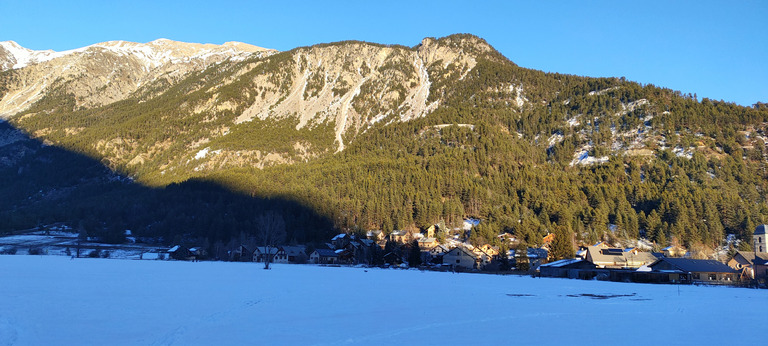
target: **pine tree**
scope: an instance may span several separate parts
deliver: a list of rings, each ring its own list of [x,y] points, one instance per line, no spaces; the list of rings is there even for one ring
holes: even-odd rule
[[[551,256],[556,260],[564,259],[573,258],[575,254],[574,250],[573,241],[573,234],[567,226],[563,226],[555,225],[555,237],[552,244],[552,250]]]

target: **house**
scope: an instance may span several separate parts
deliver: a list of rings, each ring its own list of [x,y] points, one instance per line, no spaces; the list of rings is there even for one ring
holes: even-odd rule
[[[481,259],[473,252],[469,250],[462,246],[457,246],[459,247],[454,248],[443,255],[443,265],[450,266],[455,269],[463,269],[467,270],[472,269],[481,269],[480,267]]]
[[[768,281],[768,260],[761,258],[756,258],[753,263],[754,265],[754,274],[758,285],[765,288]]]
[[[593,263],[579,258],[572,259],[565,259],[545,264],[540,265],[539,268],[541,276],[550,277],[555,277],[587,279],[594,277],[594,271],[596,267]]]
[[[490,245],[491,244],[484,244],[480,246],[476,248],[476,249],[480,251],[484,254],[492,258],[498,257],[499,253],[499,247]]]
[[[423,233],[424,237],[429,238],[434,238],[436,233],[436,225],[432,225],[426,229]]]
[[[192,255],[187,247],[180,245],[175,245],[167,251],[168,259],[181,260],[193,260],[194,256]]]
[[[548,251],[543,248],[534,248],[528,247],[526,253],[530,269],[533,270],[537,269],[539,266],[545,263],[548,257]],[[516,252],[515,254],[516,260],[520,257]]]
[[[252,256],[252,252],[243,245],[241,245],[234,250],[230,252],[230,260],[233,261],[245,262],[253,260]]]
[[[497,238],[501,240],[502,242],[506,243],[510,246],[508,247],[513,247],[519,243],[516,237],[512,234],[505,232],[504,233],[497,235]]]
[[[766,243],[768,239],[766,239],[766,232],[768,232],[768,225],[764,224],[757,226],[753,234],[753,242],[754,252],[759,253],[763,253],[768,252],[768,247]]]
[[[426,263],[429,262],[437,264],[443,263],[442,259],[445,253],[446,253],[450,250],[446,246],[442,245],[437,245],[427,251],[427,255],[422,258],[422,262]]]
[[[376,242],[377,242],[381,241],[385,239],[385,237],[384,233],[380,230],[374,230],[366,232],[366,236],[367,238]]]
[[[278,248],[278,249],[273,259],[273,262],[278,263],[306,263],[308,257],[305,252],[305,246],[282,246]]]
[[[719,284],[726,283],[730,284],[736,282],[738,273],[732,268],[718,261],[712,260],[700,260],[684,258],[660,258],[648,266],[654,272],[672,272],[681,273],[681,282],[691,282],[712,283]]]
[[[351,236],[345,233],[341,233],[332,238],[331,242],[333,245],[335,249],[341,249],[346,247],[350,242],[352,238]]]
[[[436,238],[429,237],[425,237],[418,240],[418,242],[419,248],[423,251],[427,251],[431,249],[439,244]]]
[[[403,262],[401,256],[395,252],[388,252],[382,257],[384,257],[384,261],[386,264],[395,265],[399,265]]]
[[[194,257],[195,260],[198,260],[207,258],[208,254],[207,250],[203,248],[199,247],[194,247],[189,249],[190,253],[190,255]]]
[[[768,260],[768,253],[759,253],[743,251],[737,251],[731,259],[727,263],[727,265],[735,270],[744,274],[740,279],[755,279],[754,263],[756,259]]]
[[[543,237],[542,239],[542,243],[545,244],[549,244],[553,242],[555,237],[555,235],[554,233],[550,233]]]
[[[649,253],[645,252],[641,252],[634,249],[629,251],[619,248],[604,248],[600,246],[589,246],[587,249],[586,260],[592,263],[599,268],[608,268],[612,269],[631,268],[635,269],[648,264],[652,263],[657,260],[656,257]]]
[[[674,246],[670,246],[663,249],[662,250],[664,257],[671,258],[682,257],[686,255],[687,251],[683,248],[679,246],[673,245]]]
[[[389,234],[390,241],[403,244],[408,242],[410,239],[409,233],[407,231],[401,230],[396,230]]]
[[[338,255],[335,250],[327,249],[315,249],[310,256],[310,262],[316,264],[334,264],[338,263]]]
[[[268,247],[264,246],[262,247],[257,247],[252,254],[252,261],[259,262],[264,262],[267,258],[268,254],[271,262],[276,262],[275,258],[279,250],[279,247],[273,246]]]

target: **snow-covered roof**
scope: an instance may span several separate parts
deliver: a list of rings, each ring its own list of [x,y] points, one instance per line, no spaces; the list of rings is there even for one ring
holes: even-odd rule
[[[168,252],[174,252],[178,250],[179,250],[180,246],[178,245],[175,246],[168,250]]]
[[[332,240],[342,239],[348,235],[345,233],[341,233],[332,238]]]
[[[549,263],[541,265],[541,267],[552,267],[557,268],[565,266],[574,263],[578,262],[583,261],[583,260],[579,258],[575,258],[573,259],[564,259]]]

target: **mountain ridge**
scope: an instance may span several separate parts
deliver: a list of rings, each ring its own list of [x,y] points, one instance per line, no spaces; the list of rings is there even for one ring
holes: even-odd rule
[[[102,84],[89,84],[98,74],[57,81],[55,86],[24,110],[8,116],[8,121],[34,138],[93,158],[144,185],[161,187],[192,180],[212,181],[251,196],[288,199],[311,207],[340,230],[421,228],[441,221],[452,226],[464,217],[482,218],[487,226],[476,232],[482,241],[493,241],[491,233],[509,231],[533,245],[549,232],[568,230],[580,241],[647,238],[662,244],[678,240],[694,246],[715,247],[726,233],[744,236],[750,225],[766,218],[768,111],[760,105],[748,107],[705,99],[700,101],[676,91],[617,78],[595,78],[542,72],[517,66],[479,37],[460,34],[441,38],[427,38],[413,47],[350,41],[322,44],[192,66],[186,70],[166,70],[131,92],[103,98]],[[6,104],[11,94],[18,98],[20,80],[34,81],[33,73],[24,68],[0,72],[0,96]]]

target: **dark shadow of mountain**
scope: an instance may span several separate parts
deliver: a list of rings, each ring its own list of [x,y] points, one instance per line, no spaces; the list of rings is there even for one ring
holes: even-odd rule
[[[189,181],[160,188],[146,187],[110,170],[98,161],[84,155],[41,143],[4,121],[0,121],[0,234],[56,223],[63,223],[77,230],[81,229],[107,242],[118,243],[124,240],[124,230],[131,230],[134,236],[167,244],[182,242],[197,245],[218,243],[231,244],[245,242],[256,234],[255,219],[262,214],[271,210],[279,213],[285,221],[288,241],[299,243],[325,242],[333,232],[332,221],[307,207],[291,200],[255,198],[231,191],[215,183],[204,181]]]

